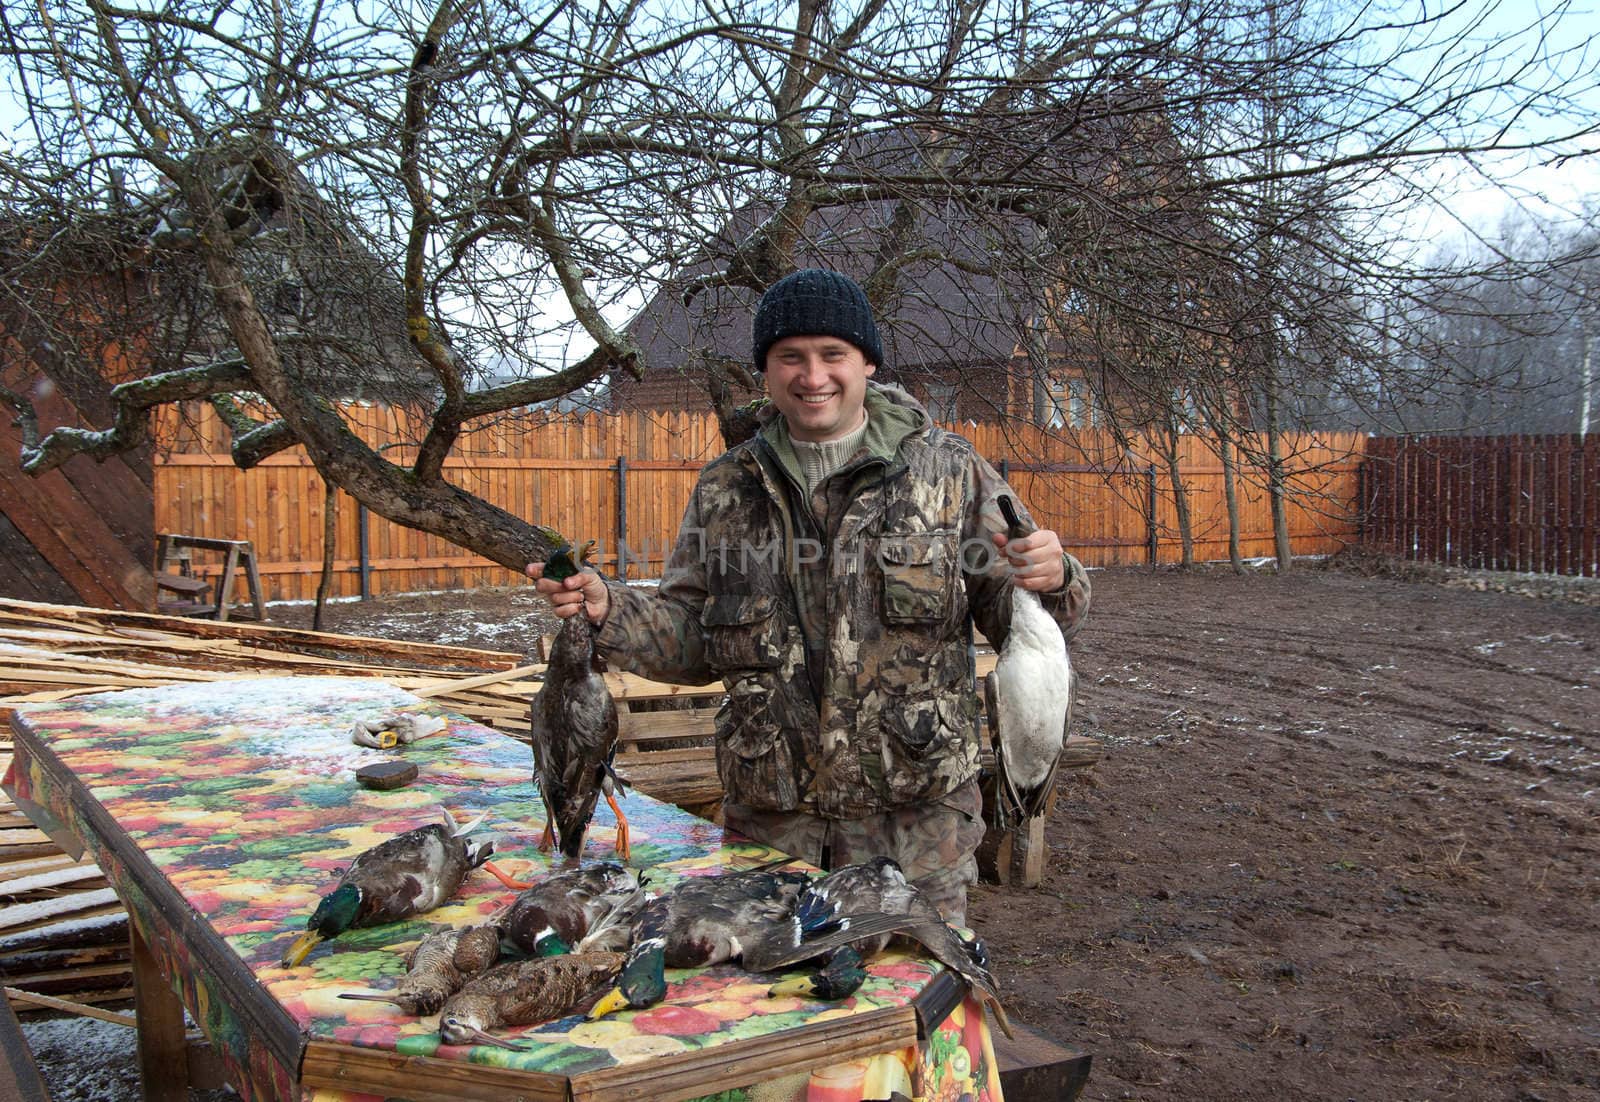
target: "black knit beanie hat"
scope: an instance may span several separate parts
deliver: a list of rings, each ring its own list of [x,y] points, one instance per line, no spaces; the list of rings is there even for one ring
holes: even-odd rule
[[[833,336],[859,348],[867,361],[876,366],[883,366],[882,346],[871,308],[861,287],[846,275],[822,269],[802,269],[780,280],[767,289],[757,307],[753,324],[753,362],[758,373],[765,370],[767,352],[774,343],[790,336]]]

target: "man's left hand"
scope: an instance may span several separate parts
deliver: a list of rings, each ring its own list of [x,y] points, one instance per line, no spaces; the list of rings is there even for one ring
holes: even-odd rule
[[[1059,590],[1065,580],[1065,565],[1062,546],[1057,533],[1051,530],[1041,529],[1012,542],[1004,533],[996,532],[992,537],[1011,565],[1013,584],[1022,589],[1043,593]]]

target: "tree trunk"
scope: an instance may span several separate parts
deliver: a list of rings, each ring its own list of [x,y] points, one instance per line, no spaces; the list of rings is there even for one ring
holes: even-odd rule
[[[324,610],[331,591],[334,568],[336,535],[337,531],[336,520],[338,487],[330,481],[325,481],[325,496],[322,568],[315,604],[312,630],[323,631]]]
[[[1584,310],[1581,314],[1581,367],[1580,408],[1578,424],[1578,436],[1585,440],[1590,430],[1594,383],[1594,374],[1592,353],[1593,325],[1593,310]]]
[[[1224,489],[1229,531],[1228,540],[1229,561],[1235,574],[1245,573],[1240,546],[1240,524],[1237,489],[1237,476],[1234,450],[1230,438],[1219,429],[1218,433],[1219,453],[1223,469]]]
[[[1194,542],[1191,513],[1186,489],[1183,482],[1179,459],[1180,455],[1181,433],[1176,425],[1169,424],[1162,434],[1160,447],[1174,495],[1175,514],[1181,542],[1181,565],[1185,570],[1194,567]]]
[[[1279,407],[1276,370],[1276,349],[1269,351],[1269,365],[1265,398],[1268,451],[1268,480],[1278,573],[1286,573],[1291,567],[1292,549],[1287,518],[1287,495],[1279,418]]]

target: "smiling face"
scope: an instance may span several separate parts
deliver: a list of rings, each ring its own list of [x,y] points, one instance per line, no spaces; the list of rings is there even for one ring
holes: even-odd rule
[[[866,380],[876,371],[876,365],[868,362],[859,347],[832,336],[790,336],[776,342],[768,350],[764,375],[770,399],[784,417],[793,438],[811,444],[846,436],[862,424]]]

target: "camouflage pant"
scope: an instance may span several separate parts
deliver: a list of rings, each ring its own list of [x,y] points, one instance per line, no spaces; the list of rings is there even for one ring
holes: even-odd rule
[[[857,820],[827,819],[802,812],[766,811],[727,801],[723,807],[725,826],[827,870],[884,855],[895,858],[907,876],[938,906],[948,922],[964,927],[967,886],[977,880],[975,853],[985,834],[978,783],[973,779],[933,804],[906,807]]]

